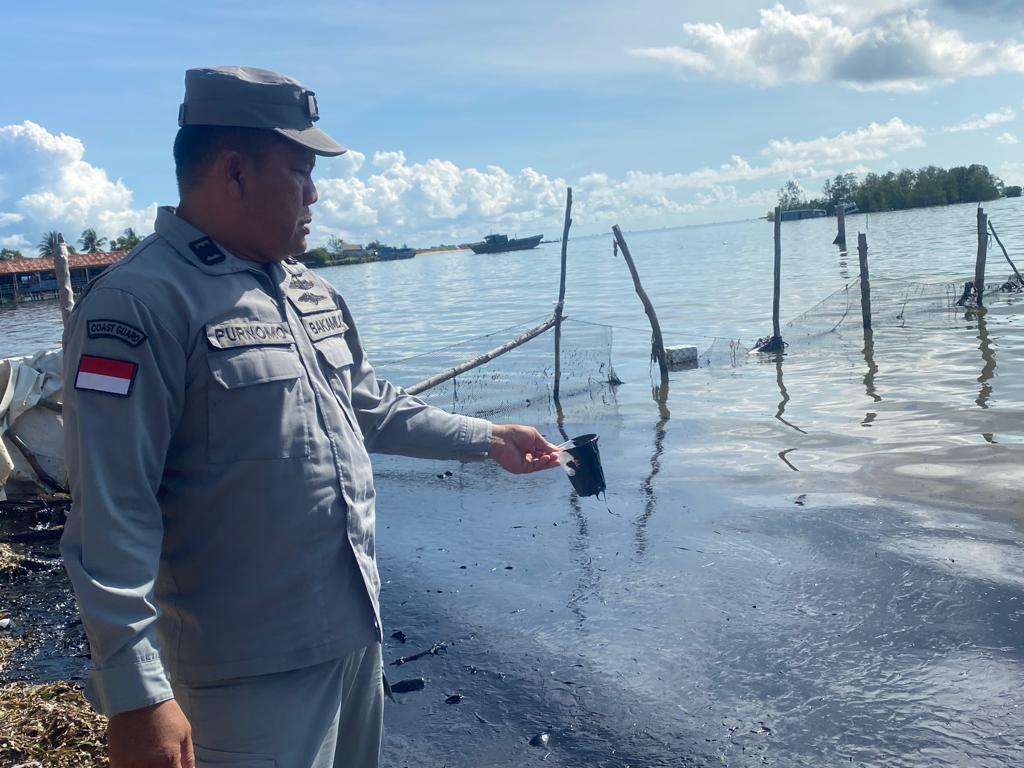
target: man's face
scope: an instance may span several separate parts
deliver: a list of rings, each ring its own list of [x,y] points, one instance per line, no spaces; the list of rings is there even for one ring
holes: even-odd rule
[[[252,252],[262,261],[278,261],[304,252],[311,219],[310,206],[317,201],[317,192],[310,175],[315,163],[315,155],[312,151],[286,140],[273,142],[269,151],[259,162],[249,162],[248,174],[249,182],[245,191],[246,214],[251,226],[250,239]]]

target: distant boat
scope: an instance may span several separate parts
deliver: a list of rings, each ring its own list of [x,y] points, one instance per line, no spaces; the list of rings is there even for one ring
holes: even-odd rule
[[[505,234],[492,234],[485,237],[483,241],[468,244],[470,248],[477,254],[503,252],[530,249],[536,247],[544,235],[538,235],[525,238],[517,238],[509,239]]]
[[[781,221],[789,221],[813,218],[818,218],[827,216],[827,212],[823,209],[809,209],[785,210],[781,212]]]
[[[405,247],[399,248],[388,246],[381,246],[376,252],[378,261],[385,261],[407,259],[415,258],[416,252],[414,248]]]

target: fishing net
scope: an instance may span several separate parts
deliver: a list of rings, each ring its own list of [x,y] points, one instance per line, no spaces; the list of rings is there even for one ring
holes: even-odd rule
[[[871,318],[872,329],[877,332],[892,328],[930,330],[959,328],[964,317],[977,310],[976,294],[970,281],[932,283],[886,279],[872,279],[870,286]],[[863,339],[862,295],[860,281],[856,279],[823,299],[782,326],[780,330],[788,354],[806,350],[861,344]],[[755,350],[764,339],[756,341],[716,338],[699,355],[700,367],[737,367],[758,358]],[[1014,273],[1003,279],[986,283],[982,298],[986,307],[993,308],[1019,301],[1024,297],[1024,282]]]
[[[480,366],[418,394],[421,399],[450,411],[491,419],[529,408],[553,408],[552,390],[554,379],[554,328],[520,346]],[[607,326],[565,322],[562,329],[560,401],[578,406],[584,401],[604,402],[611,384],[617,381],[612,362],[613,329]],[[526,331],[538,323],[531,321],[498,330],[434,350],[401,359],[374,362],[378,373],[389,380],[407,386],[477,357]]]

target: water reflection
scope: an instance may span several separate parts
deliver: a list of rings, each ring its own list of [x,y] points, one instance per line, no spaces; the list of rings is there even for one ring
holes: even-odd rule
[[[583,608],[589,597],[597,591],[600,579],[591,554],[589,524],[583,512],[579,497],[574,488],[571,488],[568,497],[570,513],[576,528],[570,547],[571,557],[575,567],[576,583],[569,597],[567,607],[575,617],[577,629],[582,629],[587,618]],[[565,428],[565,416],[560,400],[555,397],[556,424],[563,441],[569,442],[570,438]]]
[[[993,389],[990,383],[994,376],[996,368],[996,362],[994,345],[989,335],[986,317],[986,311],[983,307],[964,315],[968,319],[976,318],[979,343],[979,348],[983,361],[983,367],[980,375],[977,380],[981,386],[975,402],[980,408],[988,409]]]
[[[839,258],[839,274],[843,281],[848,282],[850,279],[850,274],[848,266],[848,253],[844,247],[840,247]]]
[[[867,327],[864,331],[864,338],[863,353],[867,369],[863,379],[866,393],[875,402],[882,402],[882,397],[877,392],[875,386],[875,377],[878,371],[878,367],[874,358],[874,349],[873,330]]]
[[[652,386],[652,398],[658,407],[659,419],[655,425],[654,451],[650,459],[650,471],[641,485],[644,501],[644,510],[634,522],[636,555],[638,560],[643,559],[647,550],[646,525],[656,510],[657,498],[653,481],[660,471],[667,423],[671,416],[667,403],[669,393],[668,380],[663,378],[660,386]]]
[[[789,402],[790,398],[783,379],[783,361],[784,353],[779,353],[775,355],[776,379],[780,395],[780,400],[775,418],[792,429],[802,434],[807,434],[807,432],[784,418],[785,410],[786,406]]]

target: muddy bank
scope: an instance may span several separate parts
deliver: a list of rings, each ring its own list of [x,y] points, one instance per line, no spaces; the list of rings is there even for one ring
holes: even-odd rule
[[[38,765],[50,768],[100,768],[107,765],[104,742],[106,719],[96,714],[84,699],[80,682],[86,659],[85,643],[57,551],[57,541],[51,530],[56,519],[63,523],[62,505],[15,504],[7,502],[0,517],[0,539],[14,539],[16,543],[0,543],[0,584],[4,593],[0,606],[0,765]]]

